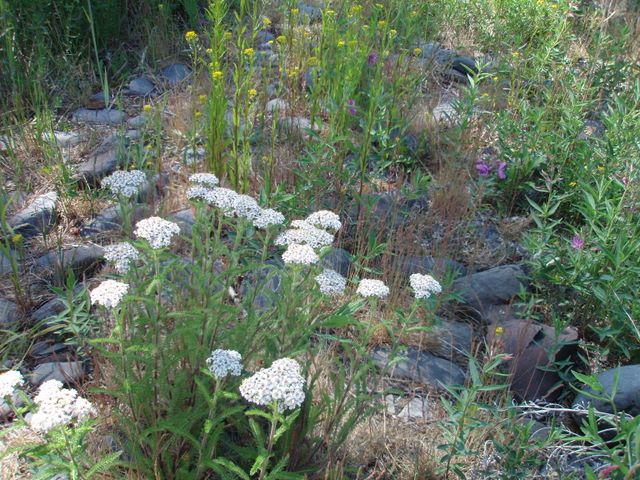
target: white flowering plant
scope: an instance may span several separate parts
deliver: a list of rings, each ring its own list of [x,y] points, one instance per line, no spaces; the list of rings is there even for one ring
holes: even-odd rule
[[[110,277],[89,289],[92,311],[103,319],[103,337],[93,341],[110,374],[103,392],[117,399],[114,409],[122,437],[130,439],[125,448],[144,477],[171,476],[176,464],[188,478],[226,477],[242,471],[248,477],[271,478],[281,471],[299,472],[319,463],[323,456],[335,456],[350,432],[341,425],[358,423],[372,410],[370,384],[382,374],[374,368],[367,349],[373,330],[369,323],[358,320],[356,313],[367,303],[349,288],[347,277],[322,265],[324,256],[331,250],[335,232],[342,226],[336,215],[326,211],[288,224],[282,212],[259,204],[255,199],[222,186],[210,175],[192,175],[186,195],[192,205],[195,220],[188,235],[169,219],[153,216],[135,224],[132,237],[107,249]],[[333,351],[334,330],[346,327],[360,338],[340,346],[341,359],[327,371],[313,366],[324,351]],[[316,395],[320,380],[336,383],[334,398]],[[310,450],[290,455],[298,446],[296,438],[306,438]],[[343,380],[351,377],[359,379],[344,387]]]

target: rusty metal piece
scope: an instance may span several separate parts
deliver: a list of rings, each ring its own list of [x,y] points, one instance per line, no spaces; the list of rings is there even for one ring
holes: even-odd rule
[[[511,389],[522,400],[530,400],[543,399],[549,401],[556,401],[561,392],[561,378],[553,367],[554,363],[567,359],[573,355],[577,348],[578,331],[570,326],[558,334],[552,327],[521,319],[511,319],[498,324],[490,325],[487,339],[490,345],[494,345],[498,352],[512,355],[512,359],[506,360],[503,365],[506,371],[511,373]]]

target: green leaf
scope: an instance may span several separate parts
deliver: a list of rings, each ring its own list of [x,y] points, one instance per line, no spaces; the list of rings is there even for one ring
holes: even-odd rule
[[[270,455],[265,452],[266,453],[262,453],[256,457],[255,461],[250,471],[250,475],[255,475],[256,473],[262,466],[270,457]]]
[[[251,480],[250,476],[246,474],[246,472],[233,462],[225,458],[214,458],[216,459],[208,460],[202,464],[217,471],[219,470],[215,467],[218,466],[224,467],[228,471],[234,474],[239,478],[243,480]]]

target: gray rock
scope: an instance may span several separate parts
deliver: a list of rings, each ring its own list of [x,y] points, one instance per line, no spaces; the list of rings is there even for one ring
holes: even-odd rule
[[[272,50],[270,45],[266,45],[266,46],[257,51],[255,59],[257,67],[266,67],[275,68],[279,65],[279,61],[278,57]]]
[[[170,216],[170,220],[178,224],[180,229],[180,232],[187,237],[191,237],[194,224],[195,224],[195,217],[192,208],[188,208],[179,211],[175,213]]]
[[[127,158],[127,149],[131,142],[139,137],[139,132],[136,130],[129,130],[123,135],[114,134],[103,141],[101,145],[89,155],[89,158],[77,167],[77,171],[72,178],[77,181],[83,181],[92,186],[97,185],[100,179],[110,174],[118,168],[126,166]]]
[[[445,320],[432,326],[426,335],[425,348],[428,343],[428,351],[436,356],[452,360],[459,364],[465,365],[472,350],[474,334],[472,326],[468,323],[450,320]]]
[[[185,164],[192,165],[203,162],[206,156],[206,151],[204,147],[198,146],[194,149],[193,147],[189,146],[183,149],[182,154]]]
[[[40,341],[34,344],[29,351],[30,356],[35,359],[42,359],[51,356],[53,357],[60,356],[65,353],[69,353],[69,347],[62,343],[49,344],[49,343]]]
[[[148,79],[144,77],[137,77],[129,82],[128,87],[123,93],[124,95],[133,96],[147,96],[152,95],[155,91],[155,87],[153,83]]]
[[[321,8],[301,2],[298,2],[299,15],[310,23],[319,21],[322,17],[322,12]]]
[[[455,103],[455,99],[442,100],[433,110],[432,114],[435,120],[440,123],[452,124],[458,121],[459,117],[456,108]]]
[[[295,116],[293,117],[286,117],[282,119],[280,124],[284,130],[290,133],[294,133],[300,135],[305,139],[309,138],[309,132],[312,131],[318,132],[322,128],[320,124],[316,122],[312,127],[310,119],[305,117]]]
[[[3,275],[13,271],[13,269],[11,263],[11,259],[2,252],[0,252],[0,275]],[[10,253],[14,255],[14,259],[15,257],[14,251]]]
[[[439,273],[443,274],[452,273],[455,278],[466,274],[467,270],[463,265],[453,260],[441,258],[436,258],[428,256],[397,255],[394,261],[394,264],[400,274],[404,277],[408,277],[412,274],[418,273],[420,274]]]
[[[264,29],[259,31],[258,32],[256,36],[256,44],[259,45],[267,43],[270,41],[274,41],[275,39],[275,35],[269,31]]]
[[[271,100],[266,104],[265,108],[267,112],[272,113],[278,112],[279,113],[283,112],[287,110],[288,106],[287,102],[284,99],[276,98]]]
[[[43,363],[37,366],[30,375],[30,381],[34,386],[38,386],[49,380],[57,380],[66,384],[73,384],[79,380],[84,376],[84,369],[83,362],[77,361],[71,362],[53,362]]]
[[[3,329],[9,327],[16,322],[19,318],[19,310],[17,304],[11,301],[4,299],[0,299],[0,329]]]
[[[32,311],[30,315],[33,321],[37,323],[45,321],[63,312],[66,307],[62,298],[58,297],[55,297],[46,302],[33,311]],[[85,287],[83,284],[78,284],[73,291],[74,296],[79,295]],[[31,349],[35,348],[35,346]]]
[[[70,148],[79,144],[84,141],[85,137],[83,134],[74,132],[61,132],[57,131],[52,134],[44,134],[44,139],[49,142],[54,142],[61,148]]]
[[[132,117],[127,120],[127,124],[129,127],[136,128],[140,128],[144,126],[146,122],[146,119],[144,115],[138,115],[133,117]]]
[[[403,360],[398,361],[391,369],[390,376],[394,378],[404,379],[425,384],[438,388],[445,386],[463,385],[465,381],[465,375],[461,368],[452,362],[426,352],[425,353],[409,346]],[[385,368],[389,362],[390,358],[390,350],[385,347],[380,347],[373,350],[371,354],[373,362],[380,368]]]
[[[26,237],[30,237],[48,232],[55,224],[57,219],[56,208],[58,197],[57,192],[49,192],[37,197],[26,207],[12,216],[8,222],[14,231]]]
[[[321,263],[322,267],[334,270],[344,277],[348,276],[349,271],[351,264],[351,256],[346,250],[339,248],[334,248],[322,258]]]
[[[602,372],[596,376],[603,388],[603,393],[596,393],[590,388],[586,388],[576,398],[573,403],[574,408],[580,406],[588,407],[592,406],[599,411],[609,413],[619,413],[623,412],[635,417],[640,414],[640,364],[634,364],[611,369]],[[599,397],[605,397],[610,398],[614,390],[614,385],[616,390],[613,398],[613,402],[590,398],[586,393],[591,394],[595,394]],[[619,377],[616,384],[616,375]]]
[[[189,77],[192,73],[191,68],[184,64],[180,63],[175,63],[165,67],[160,70],[160,74],[163,78],[170,86],[174,86],[180,83]]]
[[[271,309],[277,304],[281,288],[281,278],[278,265],[268,264],[263,267],[257,269],[244,280],[241,286],[240,291],[242,298],[250,300],[253,307],[256,311],[261,312]]]
[[[453,284],[453,291],[459,295],[464,303],[481,314],[490,306],[509,303],[521,290],[527,288],[529,282],[526,274],[520,265],[504,265],[463,277],[455,280]]]
[[[102,109],[94,110],[85,108],[81,108],[72,113],[71,120],[80,123],[93,124],[116,125],[123,123],[125,118],[125,113],[121,111],[112,109]]]
[[[9,404],[3,399],[0,399],[0,419],[8,415],[14,411]],[[24,405],[24,398],[15,391],[14,392],[11,397],[11,402],[14,408],[18,408]]]
[[[103,262],[104,254],[104,249],[98,245],[81,245],[58,252],[59,251],[53,251],[46,254],[36,260],[36,266],[52,273],[56,279],[60,280],[64,279],[66,272],[71,270],[80,278],[89,273]]]
[[[305,87],[307,91],[311,92],[313,90],[315,83],[315,79],[318,77],[319,73],[318,69],[314,67],[311,67],[304,72],[303,77],[303,82]]]
[[[409,399],[400,397],[395,397],[392,395],[387,395],[385,398],[387,405],[387,412],[393,416],[407,422],[413,422],[429,419],[434,416],[430,414],[432,409],[432,408],[427,399],[419,397],[414,397]]]
[[[107,234],[119,231],[122,227],[123,220],[122,215],[122,211],[120,206],[115,206],[107,207],[80,229],[80,234],[83,237],[90,237],[95,238]],[[131,220],[132,224],[148,216],[150,212],[149,205],[137,205],[131,213]]]

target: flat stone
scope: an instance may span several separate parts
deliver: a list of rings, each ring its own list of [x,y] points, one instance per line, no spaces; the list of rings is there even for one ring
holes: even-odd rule
[[[303,117],[296,116],[294,117],[286,117],[281,120],[281,124],[282,128],[291,133],[296,133],[303,136],[303,138],[309,138],[309,131],[313,131],[317,132],[321,130],[321,124],[315,123],[312,128],[310,119]]]
[[[299,2],[298,5],[299,13],[301,17],[310,23],[318,22],[322,17],[322,12],[321,8],[301,2]]]
[[[191,237],[194,224],[195,224],[195,217],[192,208],[188,208],[178,211],[171,215],[169,219],[179,225],[180,231],[183,235],[187,237]]]
[[[13,408],[3,399],[0,399],[0,419],[1,419],[9,415],[13,412]],[[18,408],[24,405],[24,401],[23,396],[16,391],[15,390],[11,397],[11,402],[14,408]]]
[[[261,45],[259,44],[264,44],[275,40],[275,35],[269,31],[264,29],[259,31],[258,31],[256,35],[256,44]]]
[[[77,181],[83,181],[92,186],[97,185],[100,179],[112,173],[119,167],[126,167],[127,151],[131,141],[136,140],[139,136],[138,130],[129,130],[123,135],[114,134],[103,141],[89,156],[89,158],[77,167],[77,171],[72,178]]]
[[[152,95],[155,91],[155,86],[150,80],[145,77],[137,77],[130,81],[127,88],[123,93],[129,96],[147,96]]]
[[[85,135],[75,132],[63,132],[57,131],[52,134],[46,134],[43,136],[46,141],[50,142],[54,142],[61,148],[70,148],[75,146],[83,142],[85,138]]]
[[[127,125],[130,127],[135,128],[139,128],[143,127],[146,123],[146,119],[144,115],[138,115],[133,117],[132,117],[127,120]]]
[[[65,310],[66,306],[62,298],[57,296],[43,304],[31,312],[30,317],[36,323],[42,322],[56,316]],[[82,284],[78,284],[74,289],[74,296],[77,296],[86,287]]]
[[[277,113],[283,112],[287,110],[288,106],[287,102],[284,100],[279,98],[275,98],[266,103],[266,111],[270,113],[279,112]]]
[[[507,304],[522,290],[527,288],[529,283],[527,275],[520,265],[504,265],[456,279],[453,283],[453,291],[459,295],[465,304],[481,314],[485,310],[492,305]]]
[[[455,278],[466,274],[467,270],[463,265],[453,260],[428,256],[397,255],[394,260],[394,265],[402,276],[407,277],[415,273],[424,274],[438,273],[444,275],[451,273]]]
[[[463,385],[465,381],[465,375],[461,368],[452,362],[448,360],[438,357],[427,352],[423,352],[409,346],[403,360],[396,363],[391,369],[390,374],[391,378],[404,379],[432,386],[436,388],[441,388],[444,386]],[[374,363],[380,368],[385,368],[389,362],[390,358],[390,350],[386,347],[378,347],[372,351],[371,356]]]
[[[100,213],[81,228],[80,233],[81,237],[90,237],[95,238],[105,234],[110,234],[119,231],[122,227],[123,220],[121,206],[115,205],[104,209]],[[150,215],[150,206],[142,204],[134,207],[131,213],[131,222],[132,224]]]
[[[13,302],[5,299],[0,299],[0,329],[3,329],[9,327],[15,323],[20,317],[19,313],[19,309],[17,305]]]
[[[204,147],[198,146],[194,149],[194,148],[190,146],[186,147],[182,150],[182,156],[186,165],[192,165],[197,164],[203,162],[206,156],[206,151]]]
[[[56,251],[49,252],[36,260],[36,266],[42,269],[50,270],[56,278],[63,279],[67,270],[71,270],[80,278],[89,273],[95,268],[103,262],[104,254],[104,249],[98,245],[81,245],[64,250],[60,252]]]
[[[58,356],[69,352],[69,347],[62,343],[58,343],[50,344],[46,342],[41,341],[34,344],[29,351],[30,356],[35,359],[40,359],[45,358],[51,356]]]
[[[3,275],[13,271],[13,267],[12,269],[11,259],[2,252],[0,252],[0,275]],[[15,255],[13,251],[11,253]]]
[[[432,114],[435,120],[439,123],[453,124],[458,121],[459,117],[455,105],[455,99],[449,99],[447,100],[443,100],[433,109]]]
[[[322,258],[320,263],[322,267],[334,270],[344,277],[348,276],[349,271],[351,264],[351,255],[346,250],[339,248],[334,248]]]
[[[72,113],[71,120],[79,123],[94,124],[117,125],[123,123],[125,118],[125,113],[121,111],[112,109],[102,109],[94,110],[85,108],[81,108]]]
[[[89,109],[97,110],[106,108],[108,106],[105,102],[105,96],[103,90],[90,96],[88,100],[85,103],[85,107]]]
[[[452,360],[460,364],[466,364],[471,353],[473,345],[474,333],[472,326],[468,323],[451,320],[444,320],[434,325],[433,325],[426,335],[429,346],[428,350],[436,356]]]
[[[574,408],[581,406],[587,408],[592,405],[598,411],[609,413],[619,413],[623,412],[635,417],[640,414],[640,364],[634,364],[611,369],[602,372],[595,376],[603,388],[603,393],[597,393],[589,387],[585,388],[575,399],[573,403]],[[611,398],[613,395],[613,406],[610,401],[590,398],[587,393],[600,397]],[[613,394],[615,386],[615,396]]]
[[[37,365],[29,377],[30,381],[34,386],[38,386],[49,380],[57,380],[65,384],[74,384],[84,376],[84,369],[83,362],[77,361],[71,362],[50,362]]]
[[[174,86],[180,83],[186,79],[191,75],[191,68],[184,64],[180,63],[175,63],[165,67],[160,70],[160,74],[168,85]]]
[[[56,208],[58,197],[57,193],[52,191],[37,197],[26,207],[12,216],[8,222],[12,229],[25,237],[30,237],[48,232],[55,224],[57,219]]]

